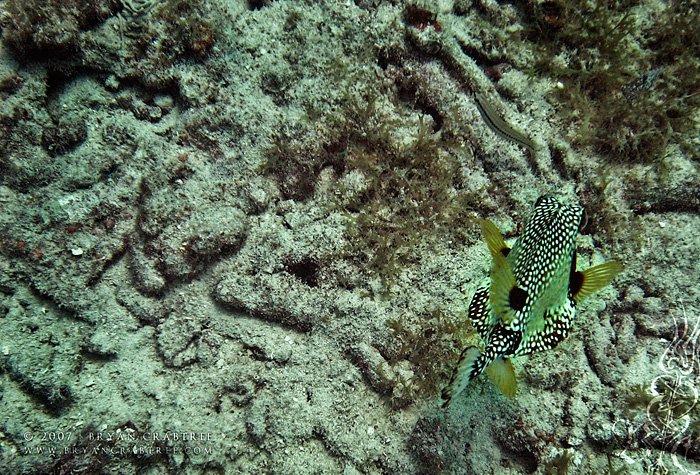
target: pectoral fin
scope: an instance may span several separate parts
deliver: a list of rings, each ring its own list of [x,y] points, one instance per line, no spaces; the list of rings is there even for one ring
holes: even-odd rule
[[[517,285],[510,263],[502,256],[494,257],[493,267],[490,274],[491,280],[490,295],[489,293],[491,307],[494,312],[501,320],[505,326],[509,325],[516,319],[516,312],[521,311],[525,306],[528,296],[528,292]]]
[[[487,243],[490,253],[495,260],[498,257],[506,257],[511,249],[506,244],[500,232],[494,223],[486,219],[480,219],[479,222],[484,238]]]
[[[588,297],[600,289],[608,285],[612,280],[622,269],[622,264],[615,261],[612,261],[581,271],[574,272],[570,281],[570,291],[573,298],[577,303]]]

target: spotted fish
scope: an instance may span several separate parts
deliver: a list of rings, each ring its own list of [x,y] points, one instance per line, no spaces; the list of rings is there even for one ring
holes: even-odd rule
[[[443,391],[444,408],[478,375],[486,371],[500,390],[508,397],[515,397],[516,381],[510,357],[525,355],[554,348],[567,336],[572,324],[577,303],[608,284],[622,268],[621,264],[611,261],[588,269],[582,272],[576,269],[576,239],[583,214],[583,207],[563,205],[554,197],[545,194],[537,200],[533,216],[528,221],[520,238],[509,248],[495,225],[487,220],[479,221],[492,258],[490,275],[474,295],[467,312],[482,339],[485,348],[483,352],[473,346],[467,347],[462,353],[448,385]]]

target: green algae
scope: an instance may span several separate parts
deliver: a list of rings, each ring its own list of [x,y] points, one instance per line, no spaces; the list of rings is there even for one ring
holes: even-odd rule
[[[676,142],[697,159],[699,154],[691,148],[685,136],[695,125],[694,116],[700,106],[700,62],[697,58],[700,33],[694,26],[700,21],[700,12],[687,1],[674,2],[659,14],[652,16],[644,10],[646,6],[635,0],[618,0],[613,2],[573,0],[557,0],[537,3],[532,9],[525,40],[531,44],[537,58],[530,73],[550,77],[561,84],[553,96],[566,107],[561,109],[562,116],[575,127],[570,137],[574,143],[590,147],[613,161],[660,162],[669,143]]]

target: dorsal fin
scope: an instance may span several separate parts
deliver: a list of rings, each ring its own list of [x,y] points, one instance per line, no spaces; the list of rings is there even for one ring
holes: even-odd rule
[[[512,398],[516,396],[517,383],[511,359],[499,357],[494,360],[486,369],[486,372],[501,392],[507,397]]]
[[[588,269],[584,271],[576,271],[572,276],[570,282],[570,286],[572,297],[577,303],[588,297],[611,282],[614,277],[622,270],[622,264],[615,261],[611,261]]]
[[[506,257],[511,249],[506,244],[500,232],[494,223],[486,219],[479,219],[479,223],[490,252],[493,258],[502,257]]]

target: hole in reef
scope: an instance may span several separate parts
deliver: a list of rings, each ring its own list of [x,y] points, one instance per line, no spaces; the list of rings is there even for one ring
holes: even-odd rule
[[[318,274],[320,267],[317,261],[313,258],[309,256],[296,256],[292,255],[284,258],[283,261],[284,269],[289,273],[293,275],[310,287],[316,287],[318,284]]]

